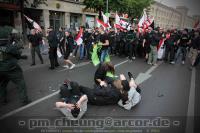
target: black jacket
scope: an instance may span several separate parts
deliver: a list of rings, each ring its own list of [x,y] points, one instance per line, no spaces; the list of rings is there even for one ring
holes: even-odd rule
[[[107,86],[109,87],[98,87],[93,89],[82,87],[81,86],[82,90],[81,88],[82,93],[87,95],[88,99],[90,104],[95,105],[103,106],[104,105],[112,105],[117,104],[120,99],[120,93],[116,88],[112,86]]]
[[[59,42],[55,31],[50,31],[48,36],[47,37],[49,44],[50,47],[56,48],[57,47]]]

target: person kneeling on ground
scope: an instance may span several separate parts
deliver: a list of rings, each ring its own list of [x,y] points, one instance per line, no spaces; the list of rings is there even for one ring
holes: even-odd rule
[[[113,84],[111,83],[115,80],[107,75],[110,73],[113,75],[115,74],[115,70],[113,65],[109,62],[110,63],[101,63],[98,67],[96,71],[94,76],[94,80],[97,86],[103,86],[105,87],[109,84]]]
[[[120,75],[120,80],[121,82],[117,81],[119,82],[118,84],[122,83],[121,84],[121,88],[120,90],[121,94],[121,98],[118,103],[118,105],[126,109],[127,110],[131,110],[131,108],[138,104],[141,100],[141,94],[140,96],[141,91],[139,87],[136,84],[131,73],[130,72],[128,73],[130,80],[129,82],[128,82],[125,77],[124,75]],[[116,83],[118,82],[114,82],[114,84]],[[120,86],[119,84],[118,86]]]
[[[60,91],[61,99],[62,97],[62,102],[56,102],[55,106],[67,117],[67,119],[71,120],[75,120],[79,119],[84,115],[87,110],[87,103],[88,99],[87,96],[80,92],[79,87],[79,85],[75,82],[71,82],[66,80],[64,84],[61,86]]]

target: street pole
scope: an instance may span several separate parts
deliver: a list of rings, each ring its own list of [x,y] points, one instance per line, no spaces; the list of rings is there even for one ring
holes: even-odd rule
[[[106,5],[106,11],[108,14],[108,0],[107,0]]]

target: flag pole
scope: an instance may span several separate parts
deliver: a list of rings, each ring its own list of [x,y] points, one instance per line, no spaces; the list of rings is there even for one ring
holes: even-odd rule
[[[108,12],[108,0],[107,0],[106,9],[107,14]]]

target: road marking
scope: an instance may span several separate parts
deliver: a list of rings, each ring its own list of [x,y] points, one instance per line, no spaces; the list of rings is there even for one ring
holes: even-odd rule
[[[154,66],[153,66],[150,68],[144,73],[138,73],[140,74],[136,77],[135,82],[139,85],[148,79],[151,78],[152,75],[151,74],[156,68],[160,66],[163,62],[159,63],[158,65]]]
[[[83,62],[79,64],[76,65],[75,68],[79,68],[80,67],[85,66],[91,63],[91,61],[87,62]],[[67,70],[71,70],[68,68],[63,69],[56,72],[62,72]]]
[[[115,68],[121,65],[126,63],[127,62],[129,61],[127,60],[124,61],[113,66],[115,67]]]
[[[194,129],[194,117],[195,101],[195,90],[196,74],[196,70],[194,67],[192,71],[191,81],[190,88],[189,101],[188,105],[187,118],[186,132],[184,133],[193,133]]]
[[[60,91],[57,91],[53,93],[42,98],[32,102],[32,103],[29,104],[25,106],[21,107],[6,114],[0,117],[0,120],[2,120],[17,113],[22,111],[39,103],[52,97],[58,94],[59,94]],[[115,67],[117,67],[127,62],[129,60],[125,60],[127,61],[124,61],[115,65]],[[85,64],[81,64],[80,62],[79,67],[82,66],[89,64],[91,62],[89,62]]]
[[[0,117],[0,120],[5,119],[5,118],[15,114],[30,107],[45,100],[58,94],[60,92],[58,91],[55,92],[42,98],[32,102],[29,104],[25,106],[21,107],[6,114]]]

